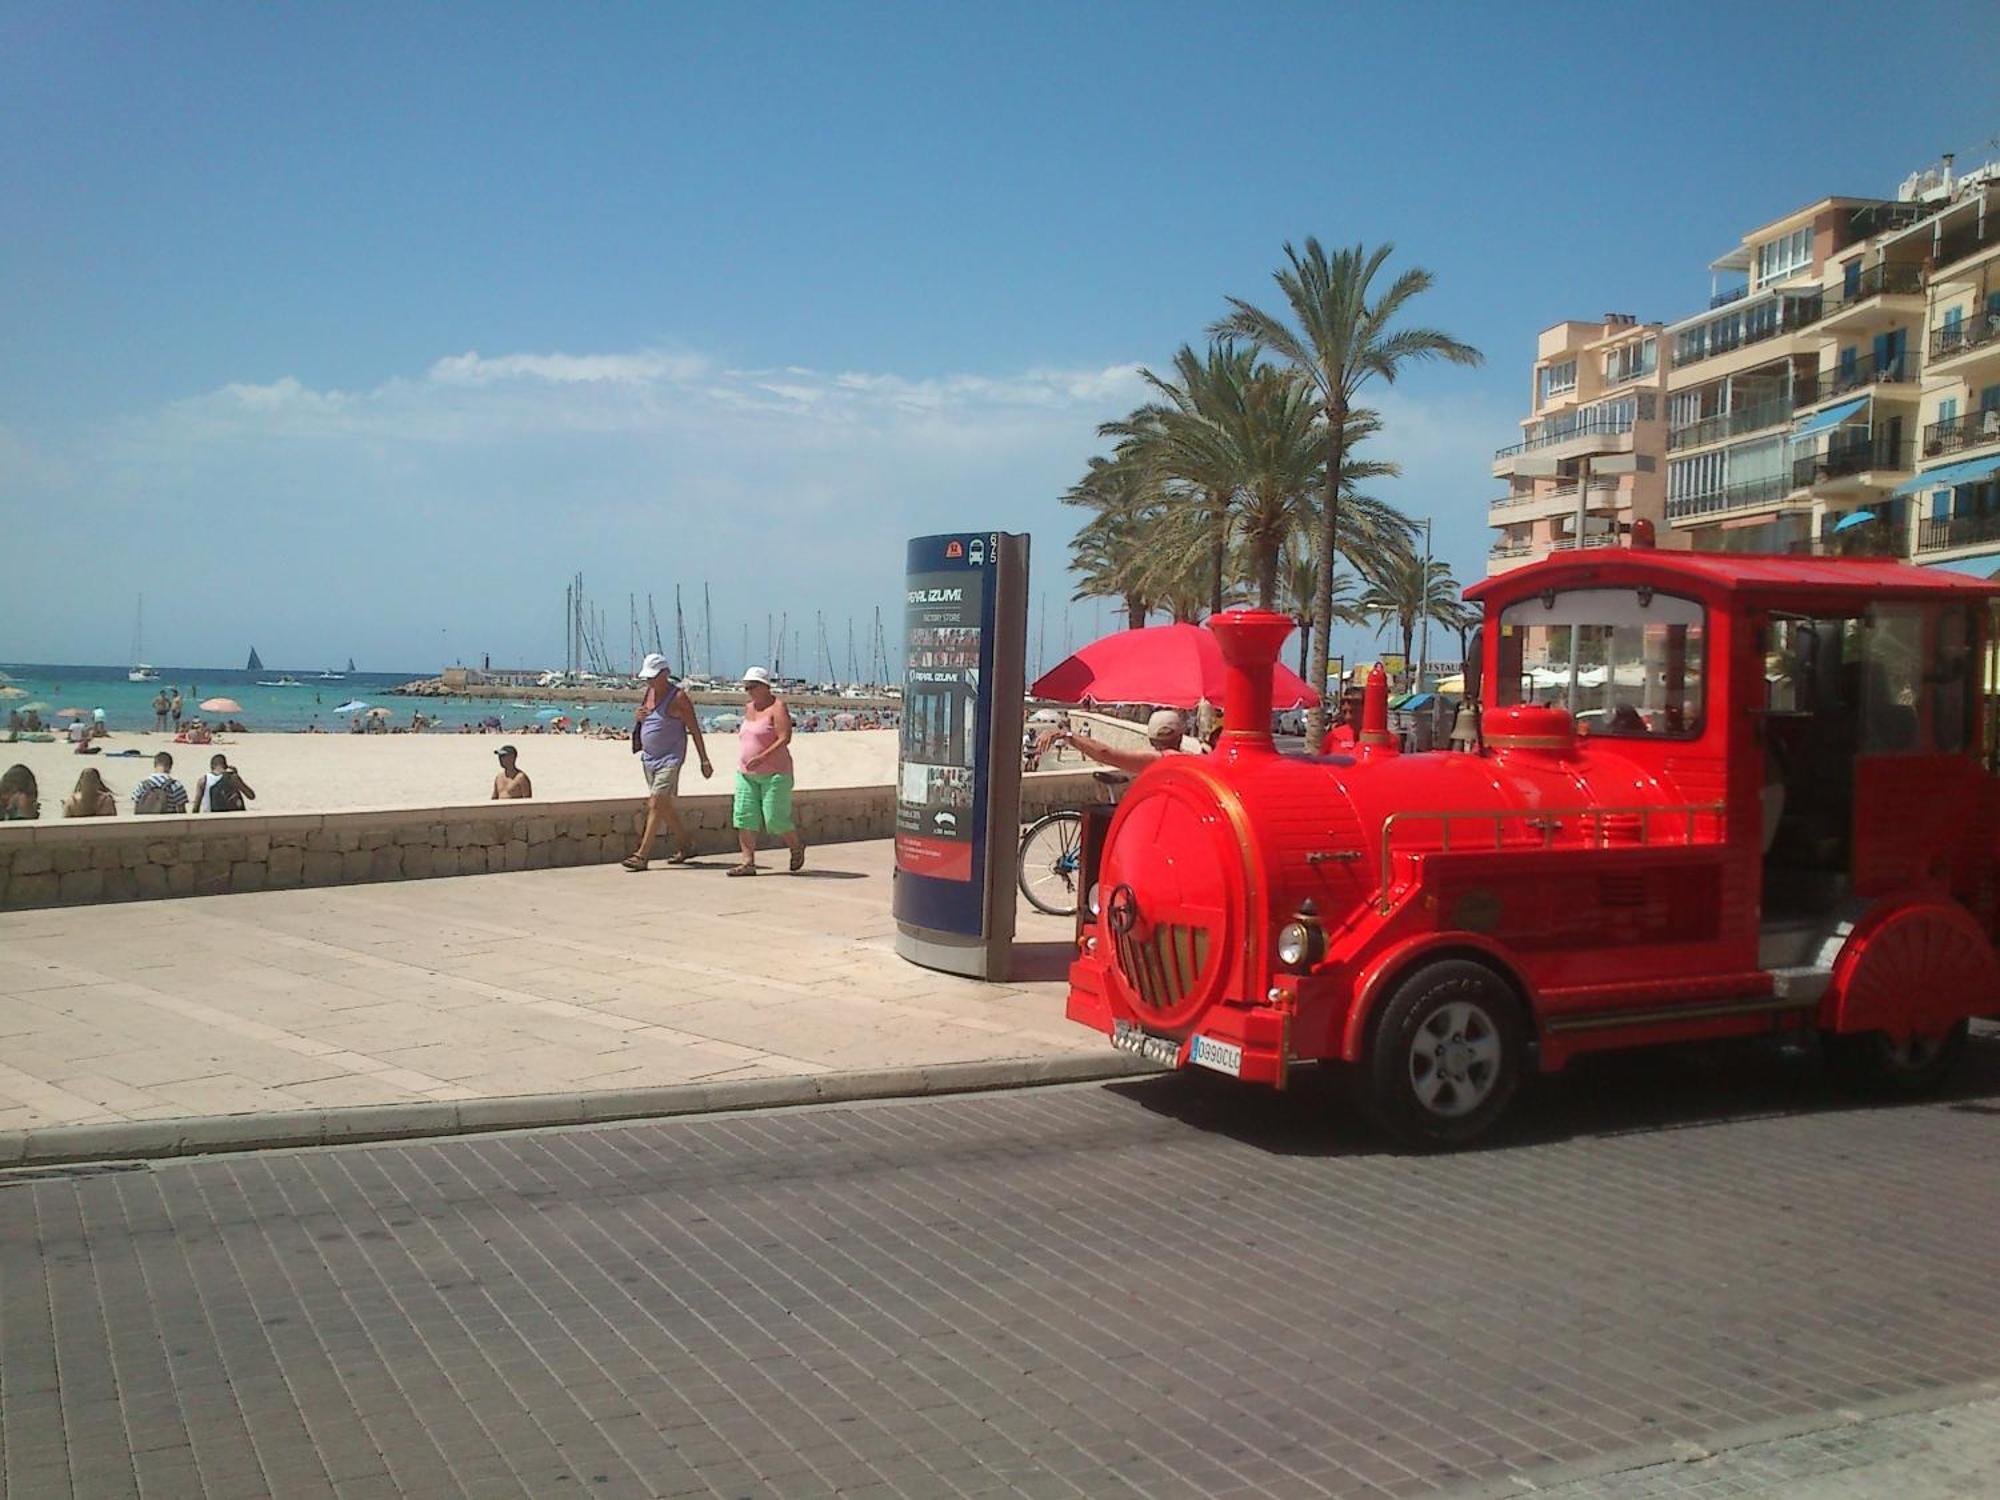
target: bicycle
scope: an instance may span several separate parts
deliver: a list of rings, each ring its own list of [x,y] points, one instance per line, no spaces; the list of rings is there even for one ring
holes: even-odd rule
[[[1036,910],[1052,916],[1073,917],[1077,912],[1083,817],[1078,809],[1059,809],[1046,814],[1028,827],[1020,841],[1017,859],[1017,884],[1022,894]],[[1116,788],[1130,779],[1118,773],[1100,771],[1093,773],[1101,783]]]

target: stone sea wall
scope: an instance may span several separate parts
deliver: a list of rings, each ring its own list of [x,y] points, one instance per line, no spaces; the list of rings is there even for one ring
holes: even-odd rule
[[[432,808],[287,815],[192,815],[110,820],[48,820],[0,824],[0,908],[19,909],[501,872],[615,862],[632,852],[644,815],[635,799],[556,802],[523,801]],[[810,845],[884,839],[895,833],[892,787],[802,789],[794,799],[798,823]],[[1056,807],[1104,800],[1107,790],[1084,771],[1025,777],[1022,798],[1024,822]],[[680,807],[699,853],[716,854],[735,850],[728,794],[683,796]]]

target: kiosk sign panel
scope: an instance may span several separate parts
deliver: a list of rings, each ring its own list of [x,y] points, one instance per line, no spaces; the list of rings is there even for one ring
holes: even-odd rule
[[[1018,822],[1018,723],[996,724],[997,705],[1006,702],[1018,717],[1025,641],[1026,538],[990,532],[924,537],[908,543],[905,599],[905,672],[897,788],[895,909],[902,952],[919,962],[969,973],[987,973],[991,963],[969,951],[983,944],[1005,947],[1012,937],[1012,904],[996,921],[993,860],[1003,852],[1009,865],[1005,889],[1012,891],[1013,826]],[[996,727],[1010,754],[996,754]],[[989,835],[996,825],[1003,830],[995,849]]]

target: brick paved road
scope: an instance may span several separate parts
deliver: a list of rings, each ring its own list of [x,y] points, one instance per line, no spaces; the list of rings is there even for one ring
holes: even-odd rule
[[[1687,1442],[1715,1450],[1869,1403],[1944,1404],[2000,1367],[2000,1041],[1982,1037],[1956,1097],[1924,1108],[1832,1109],[1812,1070],[1755,1053],[1604,1063],[1541,1091],[1510,1138],[1481,1153],[1426,1159],[1383,1154],[1313,1086],[1281,1101],[1181,1077],[1086,1088],[393,1146],[201,1159],[0,1184],[0,1423],[6,1496],[785,1496],[1271,1496],[1418,1494],[1560,1480],[1562,1464],[1637,1471]]]

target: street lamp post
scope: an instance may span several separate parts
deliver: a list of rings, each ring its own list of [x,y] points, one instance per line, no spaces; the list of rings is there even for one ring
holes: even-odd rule
[[[1428,628],[1430,617],[1428,592],[1432,547],[1432,519],[1428,517],[1414,523],[1422,526],[1425,539],[1419,594],[1419,639],[1417,667],[1411,686],[1413,691],[1422,691],[1428,660]]]

